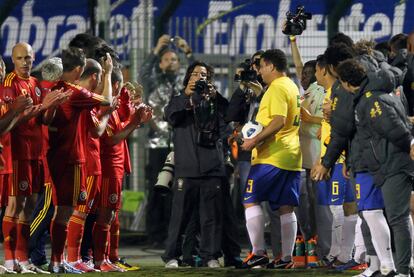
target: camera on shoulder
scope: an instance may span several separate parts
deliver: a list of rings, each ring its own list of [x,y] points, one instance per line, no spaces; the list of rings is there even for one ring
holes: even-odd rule
[[[302,33],[306,28],[306,21],[312,19],[312,14],[307,12],[305,12],[305,10],[304,6],[299,5],[296,9],[295,13],[291,13],[289,10],[286,14],[287,19],[285,28],[283,29],[283,33],[287,35],[301,35]]]

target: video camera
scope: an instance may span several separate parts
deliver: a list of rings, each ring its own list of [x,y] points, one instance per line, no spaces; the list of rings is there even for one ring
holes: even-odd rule
[[[306,21],[311,19],[312,18],[312,14],[307,12],[305,12],[304,6],[298,5],[300,6],[297,6],[295,14],[294,14],[289,11],[286,14],[287,19],[285,28],[283,29],[283,33],[287,35],[301,35],[302,33],[306,28]]]
[[[246,59],[243,63],[240,64],[243,70],[238,74],[235,74],[234,80],[236,81],[249,82],[253,82],[257,81],[257,73],[252,67],[252,63],[250,59]]]

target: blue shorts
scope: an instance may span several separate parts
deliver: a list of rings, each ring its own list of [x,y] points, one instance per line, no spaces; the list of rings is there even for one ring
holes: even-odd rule
[[[323,206],[334,205],[341,205],[344,203],[355,202],[355,193],[351,183],[347,179],[343,177],[342,173],[342,169],[343,165],[338,163],[333,168],[331,173],[331,177],[329,180],[325,180],[318,182],[317,187],[317,194],[318,204]]]
[[[250,170],[243,201],[244,204],[253,203],[259,203],[267,200],[272,210],[276,210],[282,206],[298,206],[299,202],[300,176],[300,171],[294,171],[284,170],[268,164],[258,164],[252,166]]]
[[[381,189],[375,186],[373,181],[373,177],[368,173],[357,173],[355,178],[356,182],[356,196],[358,203],[358,211],[381,209],[385,208],[384,207],[384,203]]]

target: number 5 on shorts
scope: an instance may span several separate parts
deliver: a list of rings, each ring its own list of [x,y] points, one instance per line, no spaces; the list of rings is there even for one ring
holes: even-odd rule
[[[247,183],[246,192],[248,193],[252,193],[253,189],[253,181],[252,179],[248,179]]]

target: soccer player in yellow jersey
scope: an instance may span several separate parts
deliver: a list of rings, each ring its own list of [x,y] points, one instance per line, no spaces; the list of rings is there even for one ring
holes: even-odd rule
[[[317,196],[317,204],[321,207],[328,207],[332,214],[332,221],[327,224],[317,224],[321,233],[330,232],[330,249],[329,253],[319,253],[324,256],[321,260],[321,265],[329,266],[340,268],[352,260],[352,251],[354,247],[355,235],[355,226],[357,219],[354,187],[349,180],[342,175],[344,159],[340,157],[332,168],[329,168],[330,172],[330,177],[318,181],[316,186]],[[323,106],[324,114],[324,118],[321,129],[321,159],[327,153],[327,145],[330,145],[331,135],[330,113],[338,112],[338,105],[343,104],[338,99],[337,95],[340,85],[334,72],[335,68],[329,64],[325,54],[317,57],[316,74],[317,82],[326,89],[326,93]],[[338,55],[337,60],[347,58],[345,55]],[[320,164],[319,160],[313,168],[318,168]],[[332,52],[335,48],[331,47],[327,49]]]
[[[244,269],[266,264],[271,268],[291,268],[293,265],[291,256],[293,251],[297,230],[297,220],[293,210],[298,205],[299,199],[300,173],[302,165],[302,159],[299,141],[300,99],[298,88],[292,80],[286,76],[287,66],[287,57],[280,49],[267,50],[261,57],[259,71],[265,83],[269,86],[262,99],[256,119],[264,128],[257,136],[251,139],[244,139],[242,150],[252,150],[252,164],[244,196],[244,202],[247,228],[252,246],[252,253],[243,264]],[[264,230],[264,219],[260,202],[268,201],[272,209],[280,211],[282,251],[282,257],[268,264],[269,260],[265,253]]]

